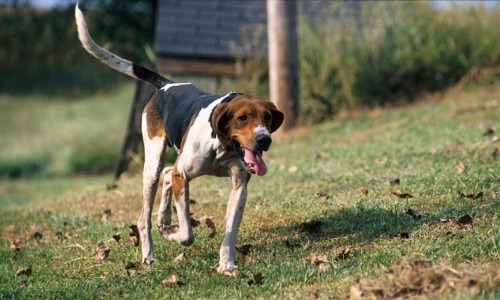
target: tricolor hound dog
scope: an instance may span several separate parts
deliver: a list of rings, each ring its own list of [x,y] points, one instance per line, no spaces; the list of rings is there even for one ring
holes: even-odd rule
[[[142,133],[145,151],[145,158],[143,174],[143,206],[138,222],[142,247],[142,262],[150,265],[155,259],[151,234],[151,215],[160,176],[163,172],[163,187],[156,225],[163,237],[188,247],[195,241],[190,221],[189,202],[189,181],[202,175],[230,176],[232,183],[226,214],[226,226],[224,238],[220,249],[219,272],[234,269],[235,246],[237,234],[244,210],[247,194],[247,184],[252,174],[265,175],[267,168],[261,153],[268,150],[271,144],[271,134],[281,126],[284,116],[273,104],[252,96],[230,93],[222,96],[212,95],[200,90],[189,83],[175,83],[154,72],[116,55],[104,49],[95,43],[90,36],[82,13],[77,4],[75,8],[75,15],[79,39],[86,50],[106,65],[120,72],[153,85],[157,90],[144,108],[142,119]],[[163,169],[163,156],[167,145],[174,148],[178,155],[174,165]],[[176,207],[179,225],[171,225],[171,201],[172,197]]]

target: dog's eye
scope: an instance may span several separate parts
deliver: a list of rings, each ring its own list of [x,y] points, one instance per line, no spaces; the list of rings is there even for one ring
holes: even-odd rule
[[[270,113],[265,113],[264,116],[264,121],[268,122],[271,121],[272,117]]]
[[[237,118],[239,120],[237,121],[243,122],[241,123],[247,122],[248,118],[246,115],[242,115]]]

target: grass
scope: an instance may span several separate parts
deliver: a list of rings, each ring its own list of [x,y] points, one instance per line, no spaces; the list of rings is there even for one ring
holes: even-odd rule
[[[111,170],[118,159],[121,146],[125,133],[125,129],[133,93],[133,85],[127,85],[114,90],[107,96],[107,92],[101,91],[92,96],[76,97],[70,97],[39,95],[23,96],[8,94],[0,94],[0,118],[4,124],[0,129],[0,177],[15,178],[32,175],[58,175],[78,172],[91,172],[95,170]]]
[[[463,288],[455,287],[443,295],[435,291],[415,290],[412,295],[455,298],[494,298],[499,296],[500,227],[498,141],[500,106],[498,98],[500,84],[490,84],[485,86],[456,90],[404,107],[381,110],[355,111],[340,116],[337,120],[312,127],[305,127],[276,137],[271,151],[265,155],[269,168],[265,178],[254,177],[250,182],[246,212],[238,238],[238,246],[252,245],[248,255],[237,254],[239,277],[228,277],[218,274],[213,267],[218,259],[218,248],[222,238],[224,210],[230,184],[228,179],[204,177],[193,181],[191,189],[193,219],[211,218],[218,226],[215,238],[209,237],[211,231],[202,224],[195,228],[196,241],[192,247],[184,248],[166,241],[154,230],[153,237],[158,258],[152,266],[125,265],[140,261],[140,249],[129,242],[129,225],[135,224],[140,210],[140,177],[135,175],[123,179],[116,190],[105,190],[111,176],[28,179],[0,182],[0,298],[196,298],[264,298],[349,297],[348,293],[368,288],[357,284],[361,278],[374,286],[377,279],[387,280],[387,285],[405,274],[401,269],[408,257],[419,254],[432,264],[453,267],[457,274],[476,274]],[[111,251],[107,260],[97,258],[95,247],[100,240],[106,242]],[[83,130],[91,117],[83,117],[70,128]],[[109,98],[119,98],[132,91],[128,87],[111,94]],[[472,217],[472,224],[461,223],[456,220],[467,214]],[[48,136],[42,130],[34,141],[43,144]],[[392,193],[394,188],[413,197],[404,199]],[[176,284],[162,284],[163,280],[177,274]],[[55,140],[71,131],[56,128]],[[86,110],[82,102],[80,109],[72,108],[75,116]],[[405,212],[410,208],[422,216],[413,217]],[[19,251],[12,251],[10,247],[17,238]],[[186,255],[185,260],[173,261],[183,251]],[[19,268],[32,271],[15,276]],[[101,126],[115,122],[103,118]],[[118,234],[121,238],[118,243],[112,236]],[[459,192],[475,197],[459,196]],[[36,100],[27,100],[35,106]]]

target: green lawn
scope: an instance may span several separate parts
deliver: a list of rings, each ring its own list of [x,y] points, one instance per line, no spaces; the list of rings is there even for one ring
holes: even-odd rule
[[[382,110],[356,111],[315,127],[303,127],[276,137],[271,151],[265,155],[270,170],[265,177],[254,177],[250,182],[247,206],[237,246],[251,249],[246,255],[239,253],[237,259],[239,273],[235,278],[218,274],[213,267],[218,260],[218,247],[222,240],[224,209],[230,186],[229,180],[205,177],[194,181],[191,190],[193,219],[203,221],[195,230],[196,240],[193,246],[185,248],[162,239],[158,232],[153,231],[157,260],[152,266],[135,265],[140,261],[140,250],[129,238],[129,225],[136,223],[141,204],[141,179],[137,174],[123,178],[116,190],[105,190],[111,176],[89,177],[39,177],[0,182],[0,299],[34,298],[137,298],[146,299],[169,298],[321,298],[377,295],[388,298],[404,295],[457,298],[494,298],[500,296],[500,227],[499,176],[500,84],[449,92],[409,106]],[[51,144],[56,148],[79,147],[77,135],[82,134],[83,142],[99,144],[112,132],[121,140],[129,102],[124,103],[119,116],[105,117],[111,108],[103,102],[79,100],[78,104],[58,104],[66,112],[53,118],[58,122],[71,112],[75,115],[69,128],[35,131],[33,141],[43,149],[42,153],[56,163],[58,156],[45,144]],[[16,132],[5,136],[2,130],[2,156],[31,158],[28,149],[13,150],[6,141],[14,141]],[[44,105],[28,99],[34,113],[27,125],[22,122],[19,135],[29,137],[24,126],[34,129]],[[96,244],[103,240],[111,250],[104,261],[97,256]],[[102,99],[116,99],[132,93],[130,85]],[[206,218],[216,223],[216,237],[210,238],[211,231],[203,222]],[[57,102],[50,102],[49,111],[58,112]],[[175,260],[180,253],[185,253],[185,259]],[[119,100],[109,100],[113,109]],[[163,282],[175,275],[174,283]],[[90,106],[103,111],[100,116]],[[100,127],[92,123],[99,117]]]

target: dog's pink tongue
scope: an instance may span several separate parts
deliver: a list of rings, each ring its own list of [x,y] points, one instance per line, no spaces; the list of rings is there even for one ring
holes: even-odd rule
[[[253,170],[255,174],[261,176],[265,175],[267,171],[267,167],[260,153],[248,150],[249,149],[243,149],[245,150],[244,159],[247,166]]]

